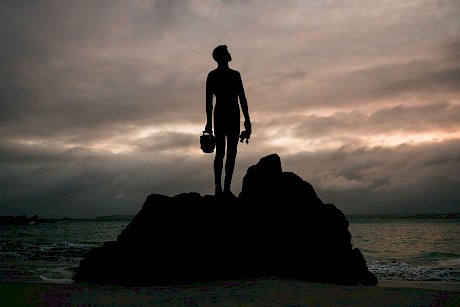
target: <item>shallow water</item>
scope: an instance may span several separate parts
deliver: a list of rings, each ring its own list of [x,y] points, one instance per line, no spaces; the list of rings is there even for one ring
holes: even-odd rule
[[[460,282],[460,220],[395,220],[349,219],[353,246],[360,249],[367,261],[369,269],[381,280],[450,281]],[[115,240],[130,221],[68,220],[60,220],[56,223],[45,223],[27,226],[0,226],[0,281],[9,281],[71,283],[74,270],[87,251],[108,241]]]
[[[60,220],[56,223],[43,223],[27,226],[0,226],[0,281],[52,282],[57,283],[72,283],[74,268],[78,267],[79,262],[90,249],[100,246],[107,241],[115,240],[119,233],[125,228],[129,221],[68,220]]]
[[[460,220],[433,220],[429,219],[389,220],[365,220],[355,219],[350,221],[349,231],[352,235],[352,242],[354,246],[360,249],[368,263],[369,269],[377,275],[379,279],[422,280],[429,281],[460,281]]]

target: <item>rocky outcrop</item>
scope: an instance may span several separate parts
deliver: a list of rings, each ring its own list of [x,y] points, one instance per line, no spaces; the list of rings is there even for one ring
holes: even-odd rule
[[[243,180],[242,191],[238,197],[229,198],[195,193],[185,193],[170,197],[158,194],[148,196],[141,210],[113,242],[106,242],[103,246],[89,251],[77,269],[74,280],[82,282],[133,285],[171,285],[190,284],[215,281],[267,277],[281,277],[320,282],[350,285],[377,285],[377,279],[368,269],[364,258],[360,251],[352,246],[347,220],[341,211],[332,204],[325,204],[319,199],[311,185],[292,172],[283,172],[279,156],[275,154],[265,157],[249,168]]]

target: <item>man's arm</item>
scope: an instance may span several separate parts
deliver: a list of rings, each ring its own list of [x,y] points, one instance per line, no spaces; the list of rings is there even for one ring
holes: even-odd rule
[[[212,125],[213,105],[213,96],[214,94],[212,88],[210,75],[208,75],[206,82],[206,115],[207,119],[205,129],[206,132],[212,133]]]
[[[245,93],[243,84],[242,79],[240,73],[239,76],[239,81],[240,83],[238,92],[241,109],[243,113],[245,120],[245,124],[244,122],[245,128],[250,128],[251,125],[249,113],[247,99]]]

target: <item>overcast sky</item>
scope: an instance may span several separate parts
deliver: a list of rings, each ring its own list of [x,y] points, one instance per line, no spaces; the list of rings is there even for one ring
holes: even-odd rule
[[[346,214],[460,212],[460,4],[459,0],[331,1],[312,0],[298,1],[192,1],[114,1],[60,1],[0,1],[0,215],[36,214],[46,217],[89,217],[112,214],[137,213],[148,195],[154,193],[172,196],[185,192],[214,193],[213,154],[204,154],[199,148],[199,138],[205,125],[205,82],[208,72],[217,66],[210,54],[217,45],[226,44],[233,58],[230,67],[241,72],[254,131],[248,145],[240,143],[232,189],[238,196],[246,170],[267,154],[278,153],[284,171],[294,172],[312,185],[323,202],[333,203]]]

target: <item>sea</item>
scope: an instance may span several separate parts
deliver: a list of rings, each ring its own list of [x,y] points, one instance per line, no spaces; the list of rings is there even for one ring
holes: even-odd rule
[[[415,219],[393,218],[374,218],[348,217],[353,248],[359,248],[367,262],[368,269],[375,274],[379,280],[435,281],[460,282],[460,218],[444,219],[420,218]],[[131,220],[91,219],[84,220],[61,219],[47,222],[21,226],[0,226],[0,282],[21,282],[74,284],[72,278],[79,263],[88,251],[101,245],[107,241],[114,241]]]

